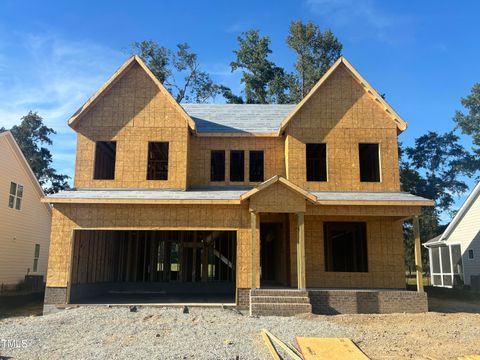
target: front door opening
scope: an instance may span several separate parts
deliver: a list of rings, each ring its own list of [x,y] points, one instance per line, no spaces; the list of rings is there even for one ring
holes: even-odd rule
[[[236,231],[124,231],[80,230],[75,231],[71,278],[70,303],[187,303],[212,302],[231,303],[235,302],[236,256]]]
[[[287,242],[285,236],[284,224],[279,222],[266,223],[261,223],[260,228],[260,239],[261,247],[260,251],[261,279],[261,287],[276,286],[287,286]]]

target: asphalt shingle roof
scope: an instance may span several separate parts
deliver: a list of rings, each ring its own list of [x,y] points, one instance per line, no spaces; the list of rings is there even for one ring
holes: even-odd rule
[[[277,132],[283,119],[295,108],[296,104],[192,104],[182,104],[183,108],[192,118],[196,124],[198,133],[273,133]]]
[[[59,199],[129,199],[152,200],[239,200],[241,195],[248,191],[252,187],[242,187],[212,187],[186,190],[188,191],[169,189],[82,189],[63,191],[48,196],[50,200]],[[401,192],[341,192],[311,191],[312,194],[316,196],[318,201],[410,201],[424,201],[424,198]]]

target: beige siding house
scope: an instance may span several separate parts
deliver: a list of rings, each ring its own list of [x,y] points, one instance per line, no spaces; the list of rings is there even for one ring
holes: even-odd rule
[[[12,287],[25,278],[25,274],[46,276],[51,220],[51,210],[49,205],[39,202],[44,194],[28,163],[10,132],[0,133],[0,184],[0,287]]]
[[[460,286],[464,285],[471,286],[472,278],[480,276],[480,182],[474,189],[442,235],[428,241],[424,245],[429,251],[429,256],[431,275],[431,281],[434,286],[447,287]]]

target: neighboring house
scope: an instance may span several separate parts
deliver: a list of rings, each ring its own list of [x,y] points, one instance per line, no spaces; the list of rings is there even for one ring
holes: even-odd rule
[[[49,205],[41,202],[44,193],[22,152],[10,132],[2,132],[0,138],[0,187],[0,286],[9,288],[14,286],[25,279],[25,275],[39,275],[45,277],[46,273],[51,225],[51,209]]]
[[[140,59],[134,55],[69,120],[69,126],[77,132],[77,150],[74,189],[49,196],[44,200],[54,205],[45,312],[67,303],[229,302],[258,314],[279,313],[314,312],[381,312],[426,310],[426,295],[420,292],[397,291],[405,288],[405,269],[402,224],[404,220],[418,216],[422,206],[431,206],[433,201],[400,192],[397,136],[408,126],[401,118],[342,56],[298,105],[276,105],[178,104]],[[358,289],[345,292],[331,289]]]
[[[480,182],[474,189],[446,229],[443,234],[428,241],[423,245],[429,250],[429,259],[432,286],[449,287],[466,285],[471,286],[472,276],[480,276]]]

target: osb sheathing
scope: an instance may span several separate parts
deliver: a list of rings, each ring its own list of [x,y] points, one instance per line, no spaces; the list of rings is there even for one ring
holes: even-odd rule
[[[305,220],[306,287],[314,288],[405,288],[404,244],[403,240],[402,221],[383,217],[349,216],[310,216],[306,213]],[[367,223],[367,242],[368,272],[325,272],[324,243],[324,236],[323,223],[327,221],[361,221]],[[290,262],[292,287],[297,285],[296,240],[295,236],[297,221],[293,213],[290,217],[290,231],[291,253]]]
[[[258,151],[260,150],[264,152],[264,179],[266,180],[276,175],[285,176],[284,140],[280,137],[200,137],[192,136],[190,144],[188,177],[190,186],[207,185],[256,185],[257,183],[249,181],[249,151]],[[211,182],[211,150],[225,150],[225,182]],[[244,182],[232,182],[230,179],[230,150],[244,150]]]
[[[304,197],[293,191],[283,184],[277,181],[276,183],[253,195],[250,199],[250,208],[255,211],[260,212],[274,212],[278,213],[297,212],[305,212],[306,206],[306,201]]]
[[[53,211],[53,216],[47,280],[47,287],[66,287],[69,280],[70,264],[72,245],[72,234],[75,229],[122,230],[237,230],[237,288],[249,288],[251,283],[251,229],[250,216],[247,206],[169,205],[104,205],[82,204],[57,204]],[[257,249],[259,239],[257,233]],[[259,265],[259,254],[257,261]]]
[[[77,133],[77,154],[74,183],[76,187],[87,188],[187,188],[187,152],[189,136],[188,125],[182,115],[159,89],[153,81],[137,63],[133,63],[123,76],[93,105],[79,122]],[[117,141],[116,150],[115,180],[93,180],[93,175],[96,141]],[[147,181],[147,158],[149,141],[162,141],[169,142],[168,180]]]
[[[288,160],[286,172],[287,178],[298,186],[315,190],[344,191],[396,191],[400,190],[398,162],[397,131],[396,124],[382,108],[362,87],[352,76],[342,63],[291,120],[286,130],[286,156]],[[327,143],[328,182],[306,182],[306,143]],[[381,177],[381,182],[360,182],[359,155],[358,143],[380,143]]]

